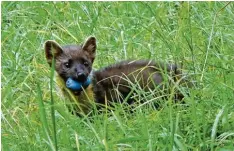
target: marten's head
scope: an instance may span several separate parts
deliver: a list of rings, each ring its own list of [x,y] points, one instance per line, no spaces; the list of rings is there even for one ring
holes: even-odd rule
[[[68,45],[61,47],[57,42],[50,40],[49,40],[45,42],[45,53],[48,64],[51,66],[54,57],[55,69],[59,76],[62,77],[65,82],[66,82],[68,78],[71,78],[81,83],[85,82],[90,74],[92,69],[92,65],[94,61],[96,52],[96,41],[95,37],[89,37],[83,45]]]

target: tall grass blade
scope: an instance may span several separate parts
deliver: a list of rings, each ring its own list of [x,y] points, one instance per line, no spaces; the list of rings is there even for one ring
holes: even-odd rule
[[[221,116],[222,116],[222,115],[224,111],[225,107],[223,107],[216,116],[212,129],[211,136],[211,151],[215,150],[214,149],[214,143],[217,130],[219,121]]]
[[[40,119],[42,123],[43,131],[44,136],[47,137],[49,143],[48,143],[52,150],[55,151],[55,149],[49,134],[49,128],[47,120],[46,115],[45,107],[43,102],[41,89],[39,84],[37,84],[38,101],[39,107],[39,111]]]
[[[54,66],[55,62],[54,57],[53,57],[51,69],[50,85],[50,89],[51,103],[51,116],[52,120],[53,132],[53,136],[55,148],[56,151],[58,150],[57,140],[56,133],[56,129],[55,114],[54,102],[53,95],[53,90],[52,92],[53,88],[53,84],[54,72],[55,68]]]

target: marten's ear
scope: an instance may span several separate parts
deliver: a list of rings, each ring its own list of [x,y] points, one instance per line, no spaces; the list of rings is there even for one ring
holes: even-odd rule
[[[60,55],[61,55],[63,51],[61,47],[57,42],[51,40],[47,40],[49,41],[46,41],[44,45],[45,53],[47,61],[49,64],[50,65],[51,65],[53,57],[54,55],[54,59],[55,58]]]
[[[86,41],[82,47],[82,50],[88,53],[89,56],[92,60],[93,61],[95,57],[96,51],[96,46],[97,48],[96,43],[96,38],[94,37],[89,37]]]

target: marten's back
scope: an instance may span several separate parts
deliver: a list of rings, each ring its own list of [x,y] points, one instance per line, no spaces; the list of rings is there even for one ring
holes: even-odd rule
[[[117,97],[118,97],[116,91],[113,91],[114,88],[118,88],[118,90],[123,96],[128,95],[131,90],[131,87],[135,84],[145,91],[148,91],[149,89],[162,88],[164,87],[164,83],[168,83],[171,80],[175,80],[179,77],[181,73],[176,65],[172,65],[160,63],[156,63],[152,61],[142,60],[136,61],[124,61],[104,68],[100,70],[95,72],[93,77],[94,81],[93,80],[94,86],[94,93],[98,102],[100,103],[104,101],[106,96],[108,101],[116,101]]]

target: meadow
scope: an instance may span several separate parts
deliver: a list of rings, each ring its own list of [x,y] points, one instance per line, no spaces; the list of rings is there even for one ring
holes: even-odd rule
[[[18,2],[1,2],[1,132],[1,150],[6,151],[34,151],[57,150],[63,151],[110,150],[125,150],[144,151],[167,150],[226,151],[234,151],[234,10],[234,2]],[[98,42],[97,55],[94,65],[95,69],[126,59],[152,59],[157,61],[182,63],[184,71],[188,73],[197,84],[189,90],[190,95],[184,98],[184,103],[174,103],[170,100],[166,101],[158,100],[160,108],[156,109],[151,106],[152,101],[136,107],[132,114],[125,105],[117,104],[114,110],[81,118],[70,114],[64,104],[65,99],[59,91],[55,82],[51,76],[51,71],[46,61],[43,46],[44,42],[50,39],[55,40],[62,45],[69,44],[80,44],[90,35],[96,36]],[[150,96],[146,96],[146,100],[155,100]]]

